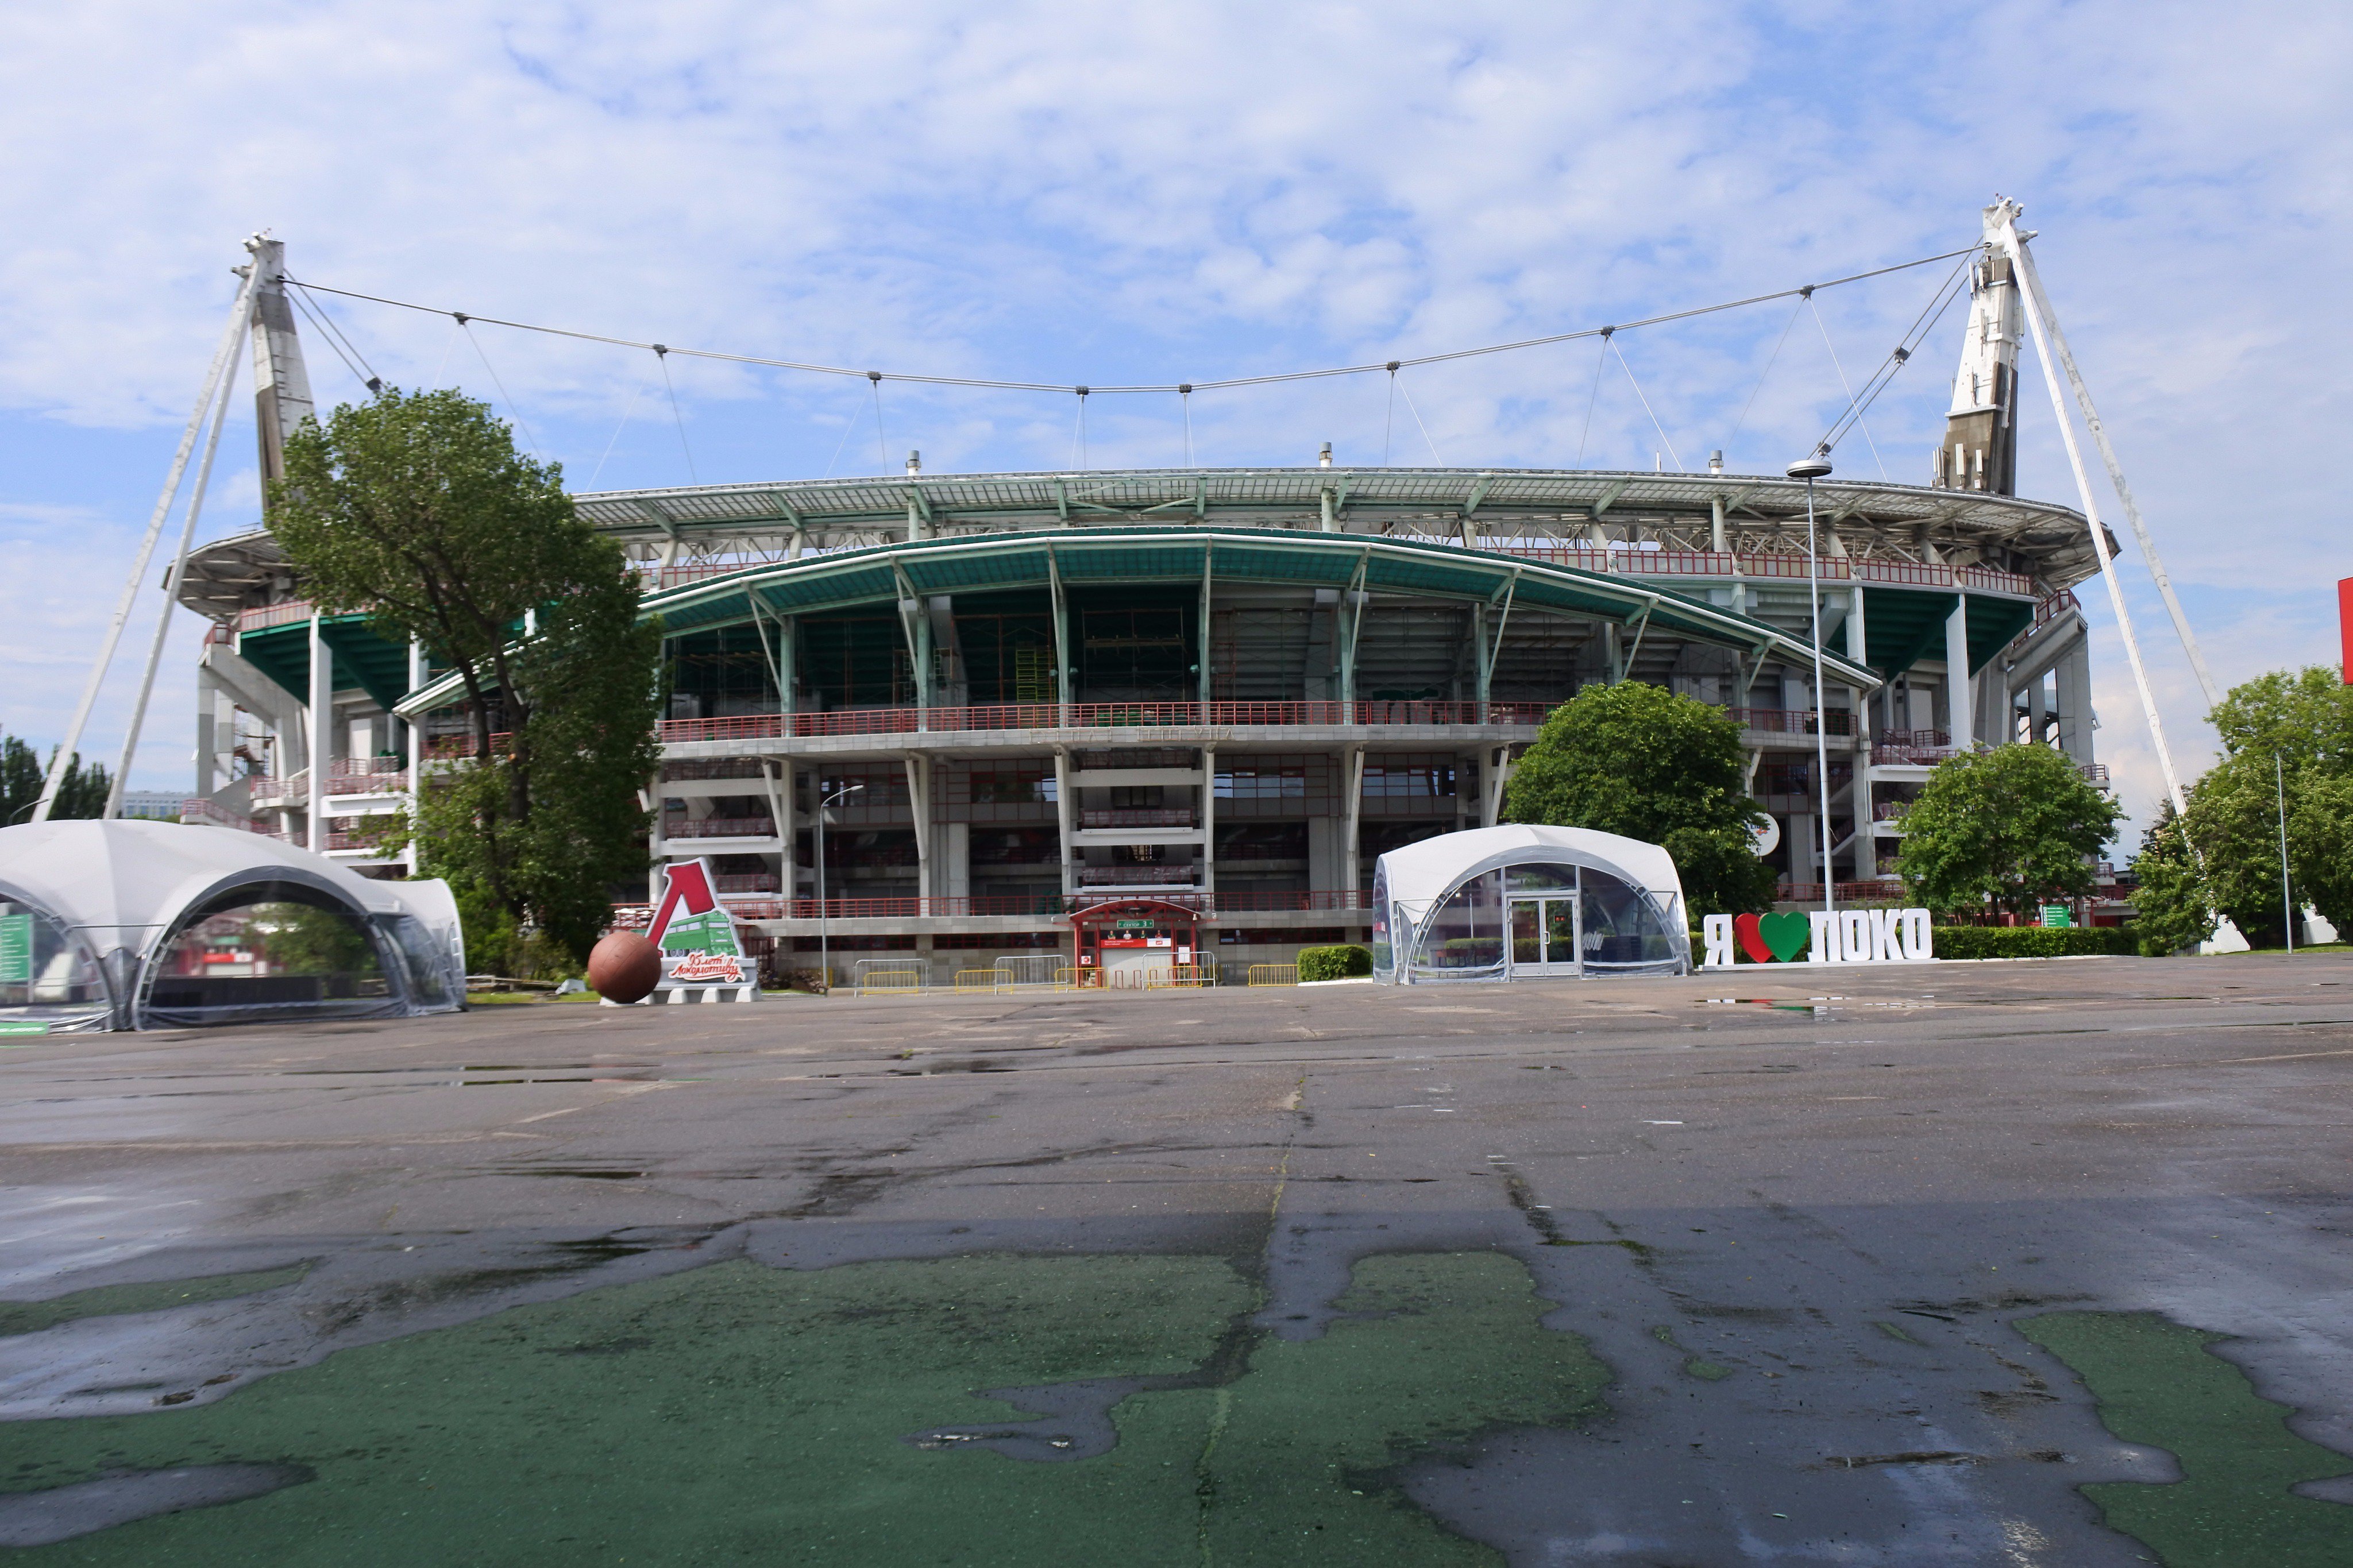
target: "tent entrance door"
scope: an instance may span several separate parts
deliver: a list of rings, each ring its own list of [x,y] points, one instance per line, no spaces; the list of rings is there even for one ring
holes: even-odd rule
[[[1510,970],[1513,976],[1581,976],[1578,900],[1573,892],[1564,891],[1556,895],[1541,897],[1513,897],[1508,900],[1511,961]]]

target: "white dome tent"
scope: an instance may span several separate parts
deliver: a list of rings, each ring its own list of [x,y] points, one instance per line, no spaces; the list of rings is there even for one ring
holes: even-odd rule
[[[158,1028],[281,1020],[399,1016],[459,1009],[464,994],[463,940],[454,899],[444,882],[370,880],[317,854],[265,837],[226,828],[119,820],[52,822],[0,828],[0,1027],[15,1032]]]
[[[1389,984],[1623,974],[1682,974],[1691,969],[1690,942],[1679,876],[1671,857],[1659,846],[1586,828],[1504,826],[1441,835],[1383,854],[1377,864],[1374,886],[1373,952],[1376,978]]]

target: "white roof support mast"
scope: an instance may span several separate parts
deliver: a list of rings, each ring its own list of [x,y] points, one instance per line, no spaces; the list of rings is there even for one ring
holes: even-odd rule
[[[2079,492],[2091,537],[2175,812],[2186,813],[2186,800],[2168,748],[2091,488],[2059,383],[2059,368],[2044,335],[2048,303],[2039,287],[2016,220],[2022,209],[2008,199],[1999,199],[1984,210],[1987,243],[2012,263],[2061,436]],[[2188,626],[2176,605],[2177,623],[2187,644],[2190,641]],[[2156,554],[2144,533],[2142,542],[2154,568]],[[2168,586],[2167,602],[2174,603]]]

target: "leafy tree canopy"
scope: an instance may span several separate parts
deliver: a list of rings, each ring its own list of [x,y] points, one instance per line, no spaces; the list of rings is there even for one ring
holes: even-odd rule
[[[1755,853],[1752,831],[1767,819],[1745,791],[1746,762],[1737,724],[1709,705],[1647,683],[1629,682],[1588,688],[1553,711],[1509,781],[1504,815],[1514,822],[1591,828],[1661,844],[1675,860],[1692,916],[1769,909],[1777,876]]]
[[[638,619],[639,586],[621,551],[577,517],[557,467],[524,457],[488,406],[451,391],[410,394],[389,388],[368,405],[339,406],[324,423],[308,422],[287,443],[285,480],[271,487],[270,526],[322,610],[367,614],[387,637],[414,639],[462,679],[472,731],[471,762],[428,777],[417,820],[399,829],[418,836],[424,862],[459,889],[462,907],[502,910],[515,925],[533,925],[583,957],[609,917],[609,885],[642,871],[644,816],[636,793],[655,768],[656,672],[661,629]]]
[[[47,766],[31,745],[17,736],[0,737],[0,826],[28,822],[44,787]],[[111,773],[101,763],[82,764],[78,753],[69,759],[49,816],[52,820],[95,819],[102,814],[111,786]]]
[[[1965,913],[1993,906],[2024,915],[2047,899],[2089,895],[2096,884],[2092,861],[2114,836],[2123,807],[2083,779],[2072,759],[2049,745],[2010,744],[1954,756],[1937,766],[1902,819],[1904,834],[1896,868],[1915,898],[1932,910]]]
[[[2144,831],[2140,848],[2131,866],[2139,884],[2132,897],[2143,952],[2159,957],[2191,947],[2211,936],[2217,923],[2209,895],[2169,800],[2162,801],[2158,819]]]
[[[2286,912],[2281,882],[2281,805],[2284,795],[2288,868],[2295,903],[2307,903],[2341,930],[2353,930],[2353,691],[2330,667],[2311,667],[2298,672],[2274,671],[2233,688],[2211,713],[2226,755],[2188,790],[2189,810],[2177,830],[2196,851],[2164,892],[2148,893],[2147,873],[2135,905],[2197,907],[2210,931],[2217,915],[2227,915],[2252,944],[2261,947],[2284,944]]]

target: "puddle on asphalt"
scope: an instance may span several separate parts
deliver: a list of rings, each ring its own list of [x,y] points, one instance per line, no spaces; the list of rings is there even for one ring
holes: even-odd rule
[[[98,1287],[40,1301],[0,1301],[0,1336],[26,1334],[84,1318],[151,1312],[246,1296],[299,1282],[312,1266],[308,1260],[279,1268],[161,1282]]]
[[[2353,1508],[2297,1492],[2353,1474],[2353,1459],[2298,1437],[2285,1425],[2288,1408],[2258,1396],[2242,1370],[2211,1352],[2210,1346],[2226,1337],[2177,1325],[2153,1313],[2061,1312],[2019,1321],[2017,1330],[2064,1363],[2088,1389],[2108,1430],[2125,1441],[2167,1450],[2179,1461],[2183,1479],[2172,1483],[2113,1482],[2081,1487],[2109,1525],[2149,1545],[2170,1568],[2342,1568],[2353,1560]]]
[[[1497,1252],[1377,1255],[1361,1259],[1320,1339],[1282,1341],[1250,1324],[1262,1294],[1228,1261],[1197,1257],[973,1257],[786,1271],[739,1261],[596,1290],[337,1354],[184,1411],[0,1425],[0,1522],[14,1517],[74,1563],[735,1561],[1035,1563],[1085,1559],[1126,1563],[1493,1563],[1494,1552],[1450,1532],[1409,1500],[1396,1478],[1413,1458],[1498,1429],[1566,1426],[1600,1416],[1608,1373],[1577,1337],[1540,1326],[1548,1310],[1521,1263]],[[273,1475],[275,1489],[231,1506],[202,1489],[254,1488]],[[125,1480],[168,1472],[195,1481]]]

